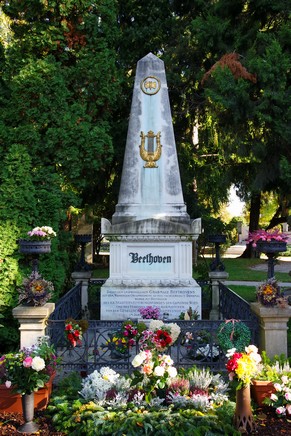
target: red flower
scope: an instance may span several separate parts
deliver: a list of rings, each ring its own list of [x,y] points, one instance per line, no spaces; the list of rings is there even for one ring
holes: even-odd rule
[[[154,341],[159,347],[164,348],[171,344],[172,343],[172,339],[169,333],[163,330],[157,330],[154,336]]]
[[[234,353],[230,360],[227,362],[226,367],[229,372],[234,372],[236,369],[238,365],[238,360],[242,357],[242,353]]]
[[[67,324],[65,328],[65,330],[72,330],[73,328],[71,324]]]

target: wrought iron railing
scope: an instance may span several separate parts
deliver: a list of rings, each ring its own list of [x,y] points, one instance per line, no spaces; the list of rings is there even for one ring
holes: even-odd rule
[[[81,282],[59,300],[56,309],[49,319],[47,327],[47,333],[50,337],[62,362],[61,367],[65,373],[75,370],[87,374],[104,366],[109,366],[120,372],[130,372],[134,369],[131,364],[132,359],[139,351],[138,344],[131,349],[128,354],[117,354],[110,344],[110,337],[120,329],[123,321],[106,321],[90,320],[88,330],[84,333],[81,346],[70,347],[64,334],[65,320],[70,317],[76,319],[81,319]],[[164,322],[175,322],[181,327],[181,333],[176,343],[169,350],[177,368],[187,368],[193,366],[206,366],[215,371],[225,370],[225,355],[218,346],[216,335],[222,320],[198,320],[192,321],[168,320]],[[220,311],[224,319],[239,319],[245,322],[251,330],[253,344],[258,344],[258,319],[251,311],[248,303],[220,282]],[[202,289],[202,307],[211,309],[211,289],[209,281],[198,282]],[[89,286],[101,286],[107,279],[90,279]]]
[[[253,339],[253,343],[258,344],[259,320],[257,316],[251,311],[250,304],[236,293],[220,282],[219,285],[219,310],[222,318],[227,319],[237,319],[247,321],[252,325],[252,329],[255,334],[252,339]]]
[[[81,345],[75,347],[71,347],[64,335],[64,321],[49,320],[47,328],[47,334],[51,337],[51,341],[54,345],[61,360],[60,366],[64,374],[74,370],[84,374],[88,374],[94,370],[99,369],[103,366],[109,366],[119,372],[132,372],[134,369],[131,363],[134,356],[138,353],[139,349],[138,344],[131,349],[125,354],[117,353],[109,339],[121,328],[122,321],[89,321],[89,327],[83,336]],[[225,369],[225,356],[217,343],[216,334],[222,321],[198,320],[194,321],[169,320],[165,322],[174,322],[180,326],[181,330],[180,336],[174,345],[170,347],[169,352],[177,368],[188,368],[194,365],[202,367],[202,366],[210,368],[214,371],[220,371]],[[250,328],[254,337],[253,327],[250,321],[245,322]]]
[[[81,290],[82,284],[83,283],[79,282],[57,302],[54,312],[51,314],[50,319],[53,320],[64,320],[68,318],[72,318],[77,319],[81,316],[82,311],[81,300]]]

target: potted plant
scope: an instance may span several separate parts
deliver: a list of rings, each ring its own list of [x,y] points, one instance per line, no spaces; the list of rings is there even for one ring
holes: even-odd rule
[[[252,397],[256,403],[259,407],[263,406],[266,398],[270,398],[271,394],[276,392],[275,384],[282,382],[281,378],[286,376],[290,379],[291,375],[291,371],[288,359],[286,359],[284,355],[280,356],[276,356],[272,359],[269,358],[264,350],[261,354],[262,360],[258,367],[258,373],[256,374],[256,378],[252,380],[251,391]]]
[[[286,251],[286,245],[288,238],[287,234],[281,233],[277,228],[273,231],[260,229],[249,233],[246,243],[252,243],[253,248],[258,247],[259,250],[263,252],[282,251]]]
[[[44,226],[40,227],[36,227],[31,230],[27,232],[27,236],[24,238],[19,240],[19,248],[21,253],[28,254],[36,254],[49,253],[51,250],[51,242],[52,238],[56,237],[56,232],[49,226]]]
[[[54,348],[48,344],[46,337],[39,340],[37,344],[29,348],[25,348],[16,353],[9,353],[0,357],[0,377],[2,385],[0,399],[0,410],[8,412],[19,412],[22,410],[25,414],[27,410],[26,407],[28,403],[30,410],[28,410],[29,419],[25,417],[26,421],[30,423],[29,426],[24,425],[20,431],[36,431],[37,427],[32,421],[34,408],[42,409],[46,407],[52,391],[52,382],[58,360],[55,354]]]

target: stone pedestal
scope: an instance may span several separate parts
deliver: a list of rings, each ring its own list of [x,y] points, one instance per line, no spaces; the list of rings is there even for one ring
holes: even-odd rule
[[[219,282],[223,282],[224,281],[228,278],[229,274],[227,272],[223,271],[211,271],[213,272],[209,272],[209,277],[211,281],[212,293],[212,308],[210,312],[210,317],[209,315],[210,320],[219,320],[220,318],[219,305]]]
[[[272,358],[276,355],[285,354],[286,358],[288,356],[287,337],[287,332],[288,328],[287,324],[291,315],[291,305],[286,308],[274,307],[267,307],[257,303],[251,303],[251,309],[260,319],[259,323],[260,327],[259,335],[260,341],[260,351],[265,350],[268,357]]]
[[[81,282],[81,302],[82,310],[85,311],[88,309],[88,289],[89,281],[92,275],[93,274],[89,271],[76,271],[78,272],[74,272],[70,275],[75,282],[75,286],[76,285]]]
[[[55,303],[46,303],[45,305],[36,307],[26,306],[21,305],[16,307],[12,310],[13,317],[17,319],[20,325],[19,329],[20,331],[20,348],[26,347],[30,347],[37,343],[38,337],[45,336],[46,322],[51,314],[55,308]]]
[[[127,318],[136,318],[140,316],[138,309],[150,305],[159,307],[162,313],[169,313],[169,319],[178,318],[181,312],[185,312],[191,307],[201,315],[201,289],[192,277],[192,238],[188,235],[158,234],[120,235],[114,234],[114,241],[110,245],[110,276],[101,289],[101,320],[123,320]],[[107,234],[108,239],[112,238]]]

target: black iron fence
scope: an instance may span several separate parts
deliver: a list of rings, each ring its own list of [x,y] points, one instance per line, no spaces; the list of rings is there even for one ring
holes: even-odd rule
[[[83,336],[81,345],[71,347],[64,335],[65,319],[69,318],[80,319],[81,315],[81,282],[64,296],[58,303],[55,311],[48,321],[47,332],[53,343],[61,360],[62,373],[67,373],[71,371],[78,371],[84,375],[104,366],[109,366],[119,372],[130,372],[134,369],[131,363],[134,356],[139,352],[138,343],[126,353],[119,353],[113,348],[111,339],[117,331],[121,328],[123,321],[106,321],[90,320],[88,329]],[[250,328],[252,335],[252,343],[258,345],[258,319],[251,311],[248,303],[224,285],[220,284],[220,302],[221,320],[197,320],[193,321],[169,320],[164,322],[175,322],[182,329],[179,338],[169,351],[177,368],[185,368],[193,366],[206,366],[214,371],[220,371],[225,369],[225,356],[218,344],[216,336],[220,325],[227,319],[240,319]],[[211,308],[211,290],[209,282],[202,282],[202,307],[204,312]],[[89,286],[100,287],[106,279],[94,279],[90,281]]]

